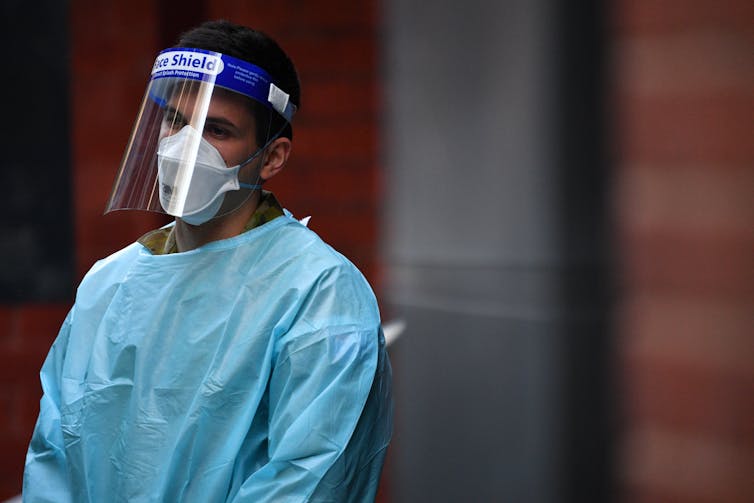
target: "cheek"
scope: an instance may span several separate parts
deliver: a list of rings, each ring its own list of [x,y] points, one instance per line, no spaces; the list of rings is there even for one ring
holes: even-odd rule
[[[233,141],[223,142],[222,145],[215,145],[218,150],[225,161],[227,166],[231,167],[239,164],[245,161],[256,152],[257,149],[254,144],[247,141],[237,140],[239,141]]]

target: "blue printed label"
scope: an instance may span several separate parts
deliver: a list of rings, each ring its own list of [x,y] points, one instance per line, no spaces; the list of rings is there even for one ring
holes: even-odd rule
[[[177,78],[203,81],[241,93],[279,112],[289,121],[296,108],[288,105],[288,95],[274,86],[269,74],[261,68],[242,60],[215,52],[186,48],[174,48],[162,51],[157,57],[152,70],[152,81],[168,78]],[[162,103],[166,97],[161,95],[160,85],[152,88],[152,98]],[[274,100],[269,97],[274,96]]]
[[[212,82],[216,85],[238,92],[254,99],[270,107],[267,98],[271,81],[270,77],[263,69],[239,59],[218,53],[198,49],[176,48],[162,51],[158,56],[154,64],[152,72],[152,80],[167,78],[178,78]]]
[[[153,78],[179,76],[185,76],[188,74],[195,74],[216,75],[222,73],[224,65],[220,55],[215,54],[181,50],[165,52],[159,54],[153,66],[152,75]]]

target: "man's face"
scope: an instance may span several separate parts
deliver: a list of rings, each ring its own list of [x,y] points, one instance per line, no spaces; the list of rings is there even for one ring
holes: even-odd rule
[[[257,150],[255,122],[248,99],[233,92],[215,88],[212,93],[203,130],[203,137],[219,151],[227,166],[234,166],[244,161]],[[208,88],[194,88],[175,95],[165,108],[160,134],[160,138],[176,134],[187,124],[196,125],[193,115],[204,98],[203,93],[209,92]]]

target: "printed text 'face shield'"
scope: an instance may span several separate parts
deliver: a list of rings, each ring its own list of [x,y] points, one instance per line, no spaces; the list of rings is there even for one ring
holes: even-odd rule
[[[295,107],[289,100],[289,96],[275,84],[264,70],[244,61],[218,53],[196,49],[176,48],[163,51],[158,56],[106,208],[106,212],[122,209],[139,209],[166,213],[183,219],[193,225],[199,225],[214,217],[229,213],[241,206],[260,184],[260,167],[264,164],[265,148],[279,135],[295,113]]]

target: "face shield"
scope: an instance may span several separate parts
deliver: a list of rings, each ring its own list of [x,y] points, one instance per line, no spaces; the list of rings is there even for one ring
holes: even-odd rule
[[[136,209],[160,212],[181,218],[192,225],[199,225],[211,219],[236,210],[261,186],[260,170],[265,161],[266,149],[280,134],[292,118],[295,108],[284,91],[277,87],[265,70],[244,61],[218,53],[197,49],[175,48],[162,51],[158,56],[110,196],[105,213],[122,209]]]

